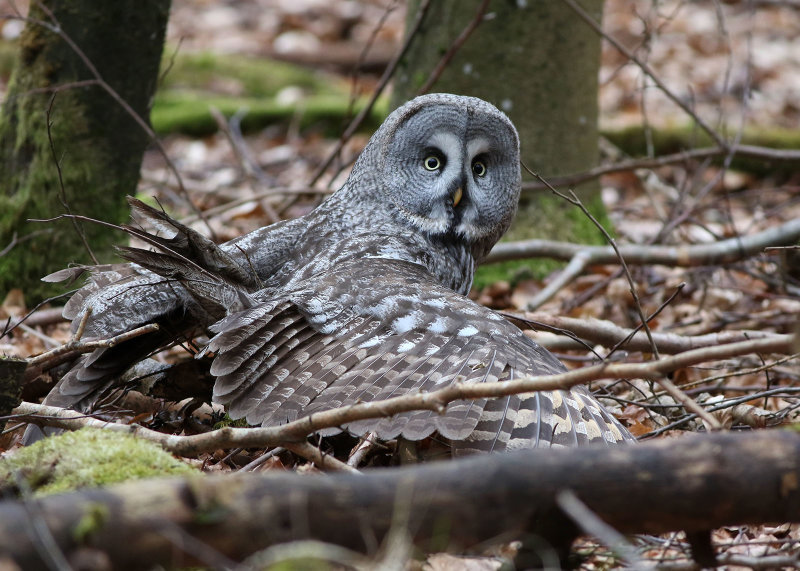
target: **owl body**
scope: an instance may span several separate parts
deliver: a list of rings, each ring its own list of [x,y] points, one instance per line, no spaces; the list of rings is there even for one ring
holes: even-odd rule
[[[213,355],[214,399],[228,406],[229,414],[254,424],[277,425],[314,411],[444,387],[456,381],[475,383],[562,372],[563,364],[496,313],[467,299],[476,262],[485,256],[511,223],[520,192],[519,145],[515,127],[500,111],[480,99],[443,94],[418,97],[391,114],[363,150],[344,186],[306,216],[267,227],[219,246],[150,207],[132,200],[134,213],[158,231],[158,236],[134,231],[156,249],[121,248],[121,254],[133,263],[96,268],[90,282],[69,301],[64,314],[76,322],[90,309],[87,331],[92,337],[107,337],[153,321],[161,325],[160,331],[110,349],[100,349],[75,365],[48,397],[53,404],[89,409],[99,395],[117,386],[119,374],[152,351],[208,330],[212,336],[207,349]],[[626,441],[633,438],[584,388],[451,403],[445,414],[417,411],[377,420],[355,422],[345,428],[358,435],[373,431],[381,438],[405,437],[416,441],[436,431],[453,441],[455,450],[500,450],[530,446]]]

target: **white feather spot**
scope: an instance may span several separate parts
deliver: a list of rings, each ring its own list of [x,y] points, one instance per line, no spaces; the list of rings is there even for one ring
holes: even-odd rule
[[[476,334],[480,331],[473,326],[469,325],[464,327],[458,331],[457,335],[463,337],[468,337]]]
[[[323,304],[322,304],[321,300],[313,296],[307,303],[307,308],[309,312],[314,314],[322,312],[323,308]]]
[[[447,330],[447,322],[446,318],[439,316],[430,324],[429,329],[432,332],[438,334],[444,334]]]
[[[410,341],[406,340],[397,349],[399,353],[403,353],[409,351],[415,347],[415,343],[414,343]]]
[[[445,300],[441,298],[434,298],[426,301],[425,304],[430,307],[434,308],[443,309],[447,307],[447,304]]]
[[[410,313],[397,318],[392,322],[392,327],[395,332],[400,334],[405,333],[413,329],[417,322],[417,317],[414,313]]]
[[[366,348],[373,347],[380,344],[383,340],[383,338],[381,337],[374,337],[365,341],[359,345],[359,348]]]
[[[387,298],[382,301],[377,305],[375,306],[374,311],[376,315],[382,318],[386,318],[390,312],[394,311],[396,306],[396,302],[391,298]]]

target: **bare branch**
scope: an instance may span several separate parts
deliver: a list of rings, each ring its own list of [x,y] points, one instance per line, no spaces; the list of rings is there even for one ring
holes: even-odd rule
[[[800,437],[790,431],[755,431],[749,434],[691,435],[685,438],[630,446],[527,450],[417,466],[374,470],[367,475],[335,474],[300,477],[290,474],[246,474],[142,480],[37,499],[34,503],[59,548],[69,557],[86,546],[106,552],[114,569],[187,566],[205,555],[194,550],[202,543],[238,562],[263,548],[303,540],[329,543],[375,555],[381,545],[386,551],[392,535],[401,536],[422,551],[463,548],[527,537],[542,537],[557,549],[566,551],[575,534],[556,502],[560,491],[568,490],[609,526],[625,534],[638,533],[659,534],[681,529],[691,533],[733,524],[755,524],[798,520],[800,464]],[[36,537],[23,531],[31,517],[19,500],[0,501],[0,550],[21,569],[41,569],[47,564]],[[79,541],[75,535],[76,523],[87,519],[87,505],[100,514]],[[163,533],[167,525],[180,527],[191,542]],[[778,566],[798,560],[788,553],[768,559]]]
[[[767,247],[794,245],[800,238],[800,219],[794,219],[752,235],[732,238],[709,244],[665,246],[649,246],[629,244],[618,245],[619,251],[628,264],[658,264],[670,266],[690,267],[727,264],[745,259],[759,253]],[[613,264],[619,261],[613,248],[609,246],[592,246],[544,240],[527,240],[525,241],[499,243],[481,263],[490,263],[536,257],[546,257],[567,261],[571,259],[579,253],[589,258],[588,264]]]
[[[790,149],[776,149],[760,146],[736,144],[731,145],[726,149],[715,147],[687,150],[682,152],[654,157],[630,159],[596,167],[581,173],[570,175],[549,177],[548,180],[553,186],[560,187],[574,186],[586,181],[594,179],[604,175],[641,169],[651,169],[689,161],[724,156],[730,153],[741,156],[779,161],[800,161],[800,150]],[[522,183],[522,191],[544,190],[548,188],[544,182],[531,181]]]
[[[56,348],[41,354],[28,360],[28,370],[25,378],[32,378],[37,375],[43,370],[49,369],[72,359],[79,354],[91,352],[100,348],[110,348],[127,340],[159,330],[158,324],[153,323],[126,332],[108,339],[82,342],[78,338]]]
[[[610,321],[590,318],[579,319],[539,312],[535,313],[506,311],[502,313],[508,317],[557,333],[567,331],[593,344],[598,344],[608,347],[612,347],[628,339],[621,347],[629,351],[647,351],[650,346],[644,333],[621,327]],[[729,331],[693,336],[688,336],[665,332],[653,332],[653,338],[662,354],[675,354],[700,348],[773,337],[778,334],[756,330],[746,330],[744,331]],[[572,341],[568,346],[558,343],[560,349],[577,348],[586,348]],[[546,340],[536,340],[550,349],[553,345]]]
[[[659,381],[664,375],[679,369],[706,362],[751,353],[788,353],[796,351],[797,339],[792,335],[775,335],[775,337],[691,350],[678,355],[644,363],[606,363],[554,375],[535,376],[494,383],[469,384],[457,383],[443,389],[426,393],[409,394],[384,400],[346,406],[317,413],[277,427],[243,428],[228,427],[202,434],[187,436],[167,435],[141,427],[106,422],[88,418],[73,411],[24,402],[12,412],[18,420],[35,419],[37,423],[73,430],[85,426],[91,426],[132,433],[156,442],[171,452],[183,456],[190,456],[222,448],[283,446],[304,441],[307,436],[325,428],[339,427],[358,420],[388,417],[413,410],[430,410],[443,413],[449,403],[460,400],[497,397],[543,390],[563,390],[598,379],[641,378]],[[54,418],[42,420],[41,416],[51,416]]]

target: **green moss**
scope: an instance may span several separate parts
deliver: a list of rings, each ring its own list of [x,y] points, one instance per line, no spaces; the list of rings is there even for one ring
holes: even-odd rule
[[[161,87],[162,91],[187,89],[209,93],[226,93],[237,92],[253,97],[265,98],[272,97],[286,86],[297,86],[309,93],[346,95],[349,87],[343,80],[302,67],[268,59],[243,56],[227,56],[208,53],[177,53],[173,59],[174,49],[167,49],[162,65],[162,72],[166,72]]]
[[[151,115],[151,121],[154,129],[161,134],[177,132],[193,136],[204,136],[217,131],[217,124],[210,112],[210,107],[215,107],[227,117],[243,110],[247,111],[241,122],[243,132],[254,132],[271,124],[298,121],[301,128],[320,125],[328,135],[338,136],[351,116],[361,109],[363,101],[350,110],[348,97],[326,95],[309,97],[299,105],[281,105],[272,100],[247,97],[208,97],[189,92],[170,91],[162,93],[157,96]],[[376,129],[385,116],[386,106],[382,104],[376,106],[361,127],[365,131],[371,132]]]
[[[17,54],[17,47],[15,43],[7,41],[0,41],[0,77],[7,81],[11,75],[15,65]]]
[[[572,231],[571,241],[575,243],[590,245],[605,245],[607,241],[601,230],[597,228],[596,224],[580,209],[576,207],[570,207],[567,211],[567,218],[571,221]],[[588,211],[603,227],[610,236],[614,237],[614,232],[613,225],[608,215],[599,192],[584,199],[583,204]]]
[[[350,117],[361,109],[363,100],[351,110],[349,86],[342,80],[298,66],[266,59],[241,56],[219,56],[206,53],[192,54],[177,54],[173,60],[170,49],[161,67],[166,72],[151,113],[151,122],[156,132],[163,134],[176,132],[194,136],[204,136],[217,131],[217,124],[208,109],[213,106],[227,116],[246,110],[240,126],[246,132],[253,132],[271,124],[298,121],[302,128],[320,124],[327,135],[338,136]],[[300,87],[306,96],[298,105],[277,104],[274,97],[281,89],[289,86]],[[387,113],[387,102],[381,102],[361,127],[368,132],[376,129]]]
[[[17,475],[22,477],[37,496],[69,491],[84,487],[96,487],[129,480],[158,476],[196,473],[195,469],[172,456],[156,444],[130,435],[95,429],[85,429],[47,438],[33,445],[19,450],[0,463],[0,488],[14,488]],[[103,514],[86,512],[88,518],[81,527],[85,531],[97,523]]]
[[[89,503],[84,506],[84,513],[73,530],[73,537],[76,542],[82,543],[103,526],[108,519],[109,513],[108,507],[102,504],[96,503]]]
[[[690,149],[713,146],[709,136],[692,125],[681,125],[672,127],[659,127],[651,130],[653,149],[656,156],[680,152]],[[800,149],[800,130],[772,128],[747,129],[742,135],[741,143],[776,149]],[[760,176],[788,176],[796,173],[800,166],[800,160],[784,161],[775,161],[766,159],[736,156],[731,164],[732,168]],[[601,134],[630,156],[637,157],[645,156],[647,151],[645,132],[642,126],[636,125],[622,129],[603,130]],[[718,163],[722,161],[723,157],[714,159]]]
[[[540,194],[536,196],[535,204],[530,202],[522,207],[527,217],[525,224],[519,217],[505,239],[506,241],[538,238],[590,245],[604,245],[606,241],[602,233],[592,221],[578,208],[557,197]],[[547,258],[535,258],[527,260],[514,260],[485,265],[477,269],[472,287],[480,290],[498,281],[507,281],[514,287],[518,282],[528,279],[541,279],[564,266],[563,262]],[[583,204],[613,237],[613,228],[599,194],[587,194]]]
[[[250,426],[244,418],[235,420],[231,419],[226,412],[222,420],[214,424],[213,429],[216,430],[227,427],[246,428]]]
[[[473,289],[481,290],[499,281],[509,282],[513,288],[521,281],[533,279],[540,280],[559,268],[564,266],[562,262],[544,258],[528,260],[512,260],[479,266],[474,274]]]

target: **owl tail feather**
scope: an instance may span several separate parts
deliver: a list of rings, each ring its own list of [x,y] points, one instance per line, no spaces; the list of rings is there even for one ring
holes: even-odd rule
[[[73,281],[90,272],[89,282],[76,292],[65,307],[64,316],[73,320],[73,331],[87,314],[84,339],[101,339],[111,337],[150,323],[159,324],[159,330],[126,341],[110,348],[98,349],[87,358],[81,358],[58,382],[44,402],[85,411],[93,410],[104,396],[114,389],[126,385],[124,374],[154,352],[191,337],[232,310],[249,306],[249,292],[258,288],[258,278],[210,240],[160,211],[130,197],[129,202],[136,220],[153,227],[158,234],[148,232],[138,225],[117,225],[95,221],[121,230],[153,247],[153,251],[131,247],[120,247],[119,251],[123,257],[139,266],[120,264],[71,268],[46,276],[45,281]],[[31,443],[43,435],[42,431],[31,429],[26,433],[25,442]]]
[[[212,274],[223,278],[227,281],[251,288],[256,288],[260,285],[255,273],[246,268],[212,241],[194,230],[169,217],[165,212],[154,208],[133,197],[127,197],[133,215],[142,221],[146,221],[166,237],[157,236],[130,225],[122,225],[127,232],[143,240],[164,253],[179,257]]]
[[[208,314],[218,319],[230,312],[238,311],[252,305],[249,294],[258,288],[259,282],[255,273],[249,271],[209,239],[175,220],[162,211],[157,210],[130,196],[128,200],[134,214],[141,220],[149,223],[166,237],[159,236],[130,225],[121,226],[126,232],[153,246],[154,250],[131,247],[118,247],[117,250],[122,257],[141,266],[170,281],[177,281],[188,291]]]

